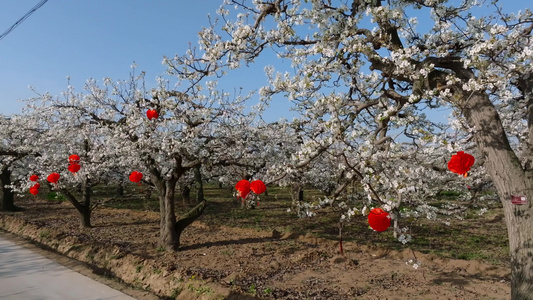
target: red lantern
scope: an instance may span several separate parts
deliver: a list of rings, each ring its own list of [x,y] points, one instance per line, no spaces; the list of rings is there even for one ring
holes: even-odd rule
[[[29,190],[29,192],[33,195],[37,195],[39,191],[38,190],[37,188],[31,187]]]
[[[148,110],[146,114],[147,114],[148,119],[151,120],[155,118],[156,120],[158,117],[158,112],[156,110],[150,109],[152,110]]]
[[[246,198],[250,191],[250,182],[247,180],[241,180],[236,184],[235,188],[240,194],[241,198]]]
[[[70,155],[68,160],[69,160],[70,165],[71,164],[78,164],[80,161],[80,157],[78,155],[74,154],[72,155]]]
[[[133,171],[130,175],[129,177],[130,181],[141,184],[140,183],[141,179],[142,181],[143,175],[142,173],[137,171]]]
[[[256,180],[252,182],[251,181],[250,187],[251,191],[258,195],[261,194],[266,191],[266,185],[260,180]]]
[[[73,173],[75,174],[77,172],[81,169],[80,165],[76,163],[72,163],[68,166],[68,170]]]
[[[29,179],[31,180],[29,181],[34,181],[34,182],[38,180],[40,178],[36,175],[31,175]]]
[[[471,155],[463,152],[464,151],[460,151],[455,155],[453,155],[448,163],[448,169],[453,172],[465,176],[463,177],[467,177],[467,173],[475,162],[475,158]]]
[[[51,173],[47,178],[47,179],[50,183],[57,184],[58,181],[60,177],[60,174],[53,172],[55,173]]]
[[[382,209],[380,208],[375,208],[370,211],[370,212],[368,216],[368,222],[371,228],[376,231],[381,232],[385,231],[389,226],[390,228],[391,220],[390,215]]]
[[[38,183],[34,184],[29,190],[29,192],[33,195],[37,195],[38,193],[38,189],[40,188],[40,184]]]

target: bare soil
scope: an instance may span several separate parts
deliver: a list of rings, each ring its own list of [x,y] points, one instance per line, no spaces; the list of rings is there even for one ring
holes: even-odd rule
[[[139,289],[149,290],[163,299],[249,299],[255,298],[294,299],[510,299],[510,270],[505,258],[488,252],[484,261],[454,259],[437,255],[432,251],[413,251],[407,247],[391,250],[383,247],[382,243],[373,243],[371,237],[380,234],[365,228],[365,239],[357,240],[353,233],[348,233],[344,247],[344,255],[340,255],[337,240],[320,237],[316,230],[296,233],[282,229],[303,221],[289,218],[278,221],[279,230],[272,226],[273,220],[260,220],[238,228],[239,221],[236,214],[218,216],[210,210],[183,233],[180,252],[169,253],[158,247],[159,218],[158,212],[100,207],[93,212],[92,221],[94,228],[80,230],[78,214],[68,202],[52,201],[34,197],[20,200],[16,204],[26,209],[22,212],[0,214],[0,228],[33,240],[58,252],[89,264],[102,275],[112,276]],[[490,240],[491,226],[497,226],[501,230],[503,221],[492,215],[473,229]],[[263,201],[254,213],[267,215],[268,210],[287,210],[273,202]],[[220,207],[220,202],[213,202],[212,210],[243,210],[230,200],[225,208]],[[437,237],[424,237],[433,242],[433,247],[446,246],[449,242],[439,242]],[[410,261],[420,261],[420,266],[416,270]],[[482,240],[478,247],[490,244]],[[251,221],[243,218],[242,224]],[[259,226],[267,221],[269,226]],[[391,232],[380,233],[391,236]]]

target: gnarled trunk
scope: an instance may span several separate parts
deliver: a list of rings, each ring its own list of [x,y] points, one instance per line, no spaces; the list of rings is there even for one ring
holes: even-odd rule
[[[298,215],[300,215],[301,209],[301,203],[303,203],[304,199],[304,190],[302,186],[297,184],[293,184],[291,187],[292,208],[296,209]]]
[[[204,199],[203,179],[202,176],[200,168],[200,166],[197,166],[194,170],[194,174],[195,180],[198,186],[197,187],[197,201],[198,203],[203,201]]]
[[[182,232],[202,214],[206,206],[206,202],[204,199],[187,213],[176,220],[174,200],[176,184],[177,180],[173,179],[165,181],[156,179],[156,183],[155,185],[159,192],[160,208],[160,245],[167,250],[173,251],[177,251],[180,245],[180,239]]]
[[[184,207],[185,206],[191,202],[190,199],[190,194],[191,190],[189,186],[183,186],[181,189],[181,194]]]
[[[175,216],[174,193],[175,195],[176,181],[174,180],[169,180],[161,183],[163,189],[159,190],[160,210],[160,245],[168,250],[172,250],[177,251],[179,247],[179,236],[175,228],[176,220]]]
[[[9,186],[11,183],[11,171],[6,168],[2,168],[0,175],[0,184],[2,192],[2,199],[1,203],[0,210],[5,211],[18,211],[22,209],[14,204],[14,197],[15,195],[13,191]]]
[[[91,219],[91,214],[92,210],[91,203],[91,196],[92,188],[88,178],[86,178],[83,183],[81,188],[82,194],[82,202],[78,201],[76,197],[66,189],[62,189],[61,191],[67,198],[71,204],[75,207],[78,212],[80,216],[80,228],[92,228]]]
[[[176,233],[178,237],[178,243],[182,233],[185,229],[187,227],[194,222],[197,218],[201,216],[201,215],[205,209],[207,203],[206,200],[204,200],[198,204],[186,214],[180,217],[178,221],[176,222],[175,227]]]
[[[468,122],[474,129],[474,135],[479,152],[485,159],[485,165],[502,202],[508,234],[511,257],[512,278],[511,287],[513,300],[522,299],[533,299],[533,210],[532,206],[533,194],[533,170],[524,168],[515,153],[511,148],[498,114],[487,95],[482,92],[463,95],[467,101],[463,112]],[[511,204],[511,196],[526,196],[528,203],[524,205]]]

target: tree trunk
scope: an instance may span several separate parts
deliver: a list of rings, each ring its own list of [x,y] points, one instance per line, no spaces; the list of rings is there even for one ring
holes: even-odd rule
[[[146,187],[144,192],[143,203],[143,208],[144,210],[148,210],[152,209],[150,207],[152,192],[153,192],[151,187]]]
[[[175,228],[176,222],[174,201],[174,197],[176,185],[176,180],[172,180],[164,181],[161,185],[165,188],[161,191],[159,191],[160,207],[160,245],[166,249],[166,250],[177,251],[179,247],[179,236]]]
[[[2,192],[2,198],[0,210],[5,211],[19,211],[22,209],[14,204],[14,198],[15,194],[10,187],[8,187],[11,183],[11,171],[5,167],[0,174],[0,184]]]
[[[89,178],[86,177],[83,182],[82,189],[83,205],[81,210],[77,210],[80,212],[81,216],[81,222],[80,226],[83,228],[88,228],[92,227],[91,220],[91,197],[92,189],[91,184]]]
[[[392,211],[393,229],[393,237],[396,239],[398,239],[398,235],[401,231],[401,229],[399,227],[398,221],[400,214],[398,209],[393,209]]]
[[[124,183],[121,181],[118,185],[115,191],[115,195],[119,197],[125,196],[124,195]]]
[[[191,191],[189,186],[183,186],[181,190],[181,192],[183,204],[185,206],[190,203],[190,193]]]
[[[84,198],[84,202],[80,203],[72,193],[65,189],[61,189],[61,191],[67,198],[71,204],[75,207],[78,212],[80,216],[80,228],[92,228],[91,219],[90,194],[85,192],[86,187],[83,190],[84,192],[82,196]],[[90,186],[89,189],[90,192]]]
[[[202,175],[200,170],[200,166],[199,166],[194,169],[195,182],[196,181],[198,185],[197,192],[197,203],[199,203],[203,201],[204,199],[204,191],[203,186]]]
[[[201,216],[201,215],[205,209],[206,205],[206,200],[202,199],[202,200],[203,201],[198,204],[186,214],[180,217],[178,221],[176,222],[175,227],[176,232],[178,240],[178,243],[182,233],[185,229],[187,227],[194,222],[197,218]]]
[[[503,206],[508,233],[511,256],[511,266],[512,276],[511,287],[513,300],[524,299],[533,299],[533,210],[532,206],[533,194],[533,170],[522,167],[521,162],[511,148],[498,114],[487,95],[483,93],[465,93],[464,98],[466,102],[463,112],[470,126],[475,129],[474,134],[479,153],[485,160],[485,166],[496,188]],[[527,205],[516,205],[511,203],[511,196],[527,196]]]
[[[295,184],[291,186],[291,190],[292,206],[297,210],[297,214],[300,215],[301,209],[300,205],[304,200],[304,192],[303,188],[299,185]]]
[[[91,211],[90,207],[82,206],[82,209],[77,211],[80,213],[80,227],[83,228],[90,228],[92,227],[91,220]]]
[[[64,194],[72,205],[76,208],[80,216],[80,228],[92,228],[91,219],[91,211],[92,213],[91,200],[92,186],[88,177],[83,178],[82,186],[78,189],[82,191],[81,192],[82,202],[78,201],[78,200],[69,190],[65,189],[60,189],[60,192]]]

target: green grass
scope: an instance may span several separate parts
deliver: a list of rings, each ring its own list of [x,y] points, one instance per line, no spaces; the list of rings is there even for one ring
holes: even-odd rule
[[[49,200],[63,201],[65,200],[65,196],[60,193],[51,191],[46,194],[46,199]]]

